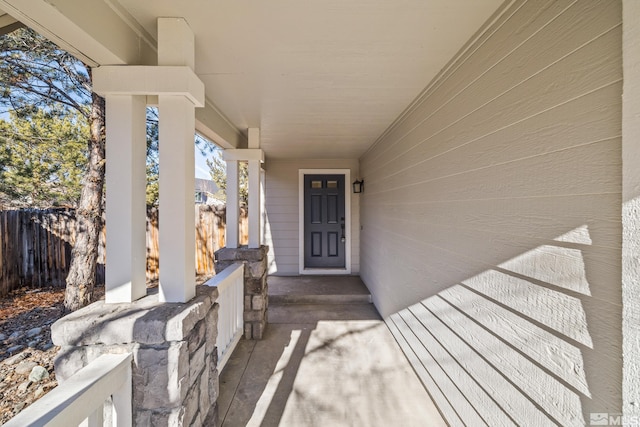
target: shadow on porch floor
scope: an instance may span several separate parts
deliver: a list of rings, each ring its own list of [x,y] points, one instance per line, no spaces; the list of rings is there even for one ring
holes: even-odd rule
[[[219,424],[225,427],[248,426],[433,426],[446,425],[370,300],[368,292],[358,277],[307,276],[303,277],[270,277],[268,281],[270,298],[268,326],[263,341],[241,340],[220,377]]]

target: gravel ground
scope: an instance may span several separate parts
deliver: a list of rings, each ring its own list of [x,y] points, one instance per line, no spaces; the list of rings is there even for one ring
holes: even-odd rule
[[[51,343],[50,326],[63,315],[64,289],[56,288],[31,289],[23,288],[14,291],[0,301],[0,424],[4,423],[57,385],[54,371],[53,360],[59,349]],[[96,288],[96,297],[101,298],[104,293],[104,288]]]
[[[0,299],[0,426],[57,385],[53,362],[59,348],[52,344],[50,326],[63,315],[64,288],[47,288],[35,289],[23,288],[14,291],[4,298]],[[95,300],[104,299],[104,286],[95,289]],[[199,275],[196,279],[196,284],[203,284],[209,277]],[[147,282],[149,288],[159,286],[157,281]]]

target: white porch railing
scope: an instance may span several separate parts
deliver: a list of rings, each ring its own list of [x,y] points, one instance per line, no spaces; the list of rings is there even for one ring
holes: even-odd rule
[[[23,427],[32,426],[63,427],[75,426],[92,427],[104,426],[105,422],[116,427],[132,426],[132,354],[110,354],[102,355],[3,425],[5,427]],[[235,347],[243,335],[244,289],[244,265],[239,263],[229,267],[206,283],[206,285],[218,287],[218,332],[216,344],[218,349],[218,372],[222,371]],[[105,413],[105,407],[110,407],[111,411]]]
[[[131,354],[109,354],[101,356],[35,402],[6,423],[3,427],[25,427],[30,426],[65,427],[81,425],[89,427],[100,426],[104,425],[104,411],[105,401],[112,396],[112,405],[111,425],[121,427],[132,425],[132,383],[131,366],[132,358]]]
[[[244,301],[244,266],[241,262],[228,267],[219,274],[206,282],[206,285],[217,287],[219,292],[218,301],[219,306],[218,317],[218,332],[216,344],[218,351],[218,372],[221,372],[228,360],[235,347],[243,335],[244,321],[243,323]]]

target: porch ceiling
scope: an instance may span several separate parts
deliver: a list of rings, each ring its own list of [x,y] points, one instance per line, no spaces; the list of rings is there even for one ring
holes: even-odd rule
[[[270,158],[357,158],[371,145],[499,6],[503,0],[332,0],[317,1],[277,0],[264,1],[242,0],[229,1],[119,0],[120,5],[153,37],[157,36],[156,20],[157,16],[180,16],[185,18],[194,32],[196,43],[196,72],[206,85],[206,95],[233,124],[243,131],[249,127],[260,127],[262,147]]]
[[[14,30],[22,25],[14,18],[1,9],[0,10],[0,35],[8,33]]]
[[[184,17],[194,32],[196,47],[196,72],[206,86],[207,108],[197,114],[199,130],[230,147],[236,146],[240,136],[233,127],[244,133],[251,127],[260,127],[262,147],[269,158],[358,158],[370,147],[447,63],[473,36],[504,0],[272,0],[266,1],[174,0],[58,0],[0,0],[0,7],[93,64],[152,63],[158,17]],[[13,25],[13,18],[0,10],[0,25]]]

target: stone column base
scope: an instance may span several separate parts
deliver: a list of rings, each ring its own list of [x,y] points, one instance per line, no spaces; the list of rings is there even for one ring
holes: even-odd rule
[[[157,292],[132,303],[106,304],[102,300],[62,318],[51,326],[53,343],[62,347],[55,361],[56,375],[62,382],[102,354],[132,352],[133,408],[134,426],[217,426],[217,412],[218,382],[216,341],[217,335],[218,306],[215,302],[218,296],[217,287],[197,286],[196,297],[186,303],[159,303]]]
[[[249,339],[262,339],[267,323],[268,295],[267,272],[267,255],[269,248],[263,245],[259,248],[250,248],[243,246],[236,248],[222,248],[215,252],[216,263],[215,268],[217,274],[234,263],[241,262],[245,263],[244,276],[244,338]]]

